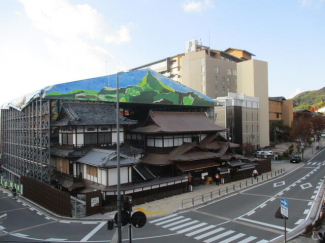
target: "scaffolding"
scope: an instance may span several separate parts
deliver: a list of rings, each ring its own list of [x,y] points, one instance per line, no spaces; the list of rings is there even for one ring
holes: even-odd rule
[[[35,179],[46,184],[50,184],[50,104],[50,100],[40,98],[32,100],[27,107],[20,111],[14,108],[4,109],[1,110],[1,127],[2,149],[2,167],[10,178],[14,175],[17,179],[22,175]]]

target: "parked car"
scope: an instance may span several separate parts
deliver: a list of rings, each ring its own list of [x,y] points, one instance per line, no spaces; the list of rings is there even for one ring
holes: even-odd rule
[[[262,151],[258,151],[253,154],[255,158],[256,157],[264,157],[265,155],[267,156],[271,156],[269,155],[273,156],[273,152],[268,150],[260,150]]]
[[[297,163],[301,162],[301,157],[298,155],[293,155],[290,160],[290,163]]]

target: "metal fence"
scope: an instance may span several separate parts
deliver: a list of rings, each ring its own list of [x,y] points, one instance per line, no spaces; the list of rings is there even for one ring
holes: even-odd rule
[[[259,176],[255,179],[254,178],[250,178],[232,185],[231,186],[223,187],[219,189],[189,198],[185,199],[182,200],[182,209],[195,206],[201,204],[234,192],[238,191],[242,189],[256,184],[262,181],[268,180],[278,175],[285,173],[285,169],[283,168],[281,169],[276,171],[272,171],[268,173],[263,174]]]

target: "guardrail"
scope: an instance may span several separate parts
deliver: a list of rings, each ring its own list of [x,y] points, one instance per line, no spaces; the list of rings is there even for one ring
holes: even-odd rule
[[[209,192],[189,198],[185,199],[182,200],[182,209],[189,207],[192,207],[223,196],[240,190],[247,187],[257,184],[262,181],[268,180],[286,172],[284,168],[278,170],[265,173],[257,177],[256,179],[252,178],[247,179],[238,183]]]

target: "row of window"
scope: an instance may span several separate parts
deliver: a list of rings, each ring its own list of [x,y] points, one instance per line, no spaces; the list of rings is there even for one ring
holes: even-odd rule
[[[88,145],[107,144],[111,144],[112,142],[112,133],[85,133],[83,137],[84,141],[84,145]],[[75,134],[71,134],[65,133],[67,134],[62,134],[62,141],[61,141],[63,145],[67,144],[68,145],[72,145],[74,144],[73,139],[73,135]],[[78,142],[79,141],[76,141],[76,145]]]

